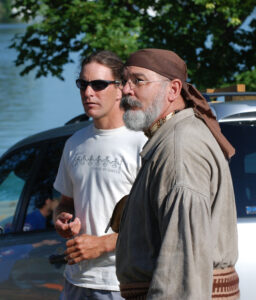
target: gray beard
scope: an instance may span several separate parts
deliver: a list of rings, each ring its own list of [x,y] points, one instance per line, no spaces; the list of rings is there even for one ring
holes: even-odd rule
[[[135,107],[142,108],[142,104],[138,101],[129,96],[126,96],[122,98],[120,105],[125,111],[124,116],[123,114],[123,119],[126,126],[128,128],[135,131],[141,131],[145,130],[151,126],[154,122],[160,115],[162,110],[163,104],[163,99],[164,95],[156,97],[152,104],[146,109],[143,111],[142,109],[136,110],[132,110],[132,107]]]

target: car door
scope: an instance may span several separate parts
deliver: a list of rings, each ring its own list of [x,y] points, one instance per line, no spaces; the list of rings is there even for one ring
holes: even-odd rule
[[[39,194],[42,186],[47,185],[52,187],[57,171],[62,151],[66,138],[61,138],[49,141],[45,140],[39,143],[27,145],[10,153],[0,161],[0,276],[0,299],[10,300],[15,299],[57,299],[63,287],[63,274],[64,260],[62,255],[65,249],[65,241],[56,234],[52,221],[48,220],[47,225],[44,229],[27,231],[24,226],[24,222],[28,214],[35,209],[35,196]]]
[[[254,300],[256,293],[256,238],[256,137],[256,122],[244,122],[238,121],[234,122],[221,123],[221,127],[224,134],[229,140],[236,150],[236,154],[231,159],[230,164],[230,168],[232,176],[235,194],[238,220],[238,238],[239,254],[236,266],[239,276],[239,283],[241,295],[241,299],[250,300]]]

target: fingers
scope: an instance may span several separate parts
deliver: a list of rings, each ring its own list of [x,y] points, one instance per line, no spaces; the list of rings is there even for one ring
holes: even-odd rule
[[[67,241],[66,244],[67,248],[65,252],[66,257],[65,258],[68,264],[75,264],[82,261],[87,259],[86,242],[87,235],[83,234],[84,235],[78,236],[76,237]]]
[[[67,238],[71,238],[79,233],[81,228],[81,223],[79,218],[75,218],[75,220],[71,222],[73,215],[69,213],[62,212],[62,213],[58,215],[56,220],[55,225],[56,230],[62,237]]]
[[[65,224],[67,224],[73,217],[73,215],[69,213],[63,212],[62,213],[58,215],[56,219]]]
[[[102,240],[100,237],[88,235],[87,234],[83,234],[67,241],[66,244],[67,248],[65,252],[67,259],[67,261],[71,264],[86,260],[94,259],[100,256],[104,252],[103,249],[101,241]]]
[[[58,215],[56,219],[55,226],[56,230],[63,231],[67,231],[69,229],[68,222],[72,219],[73,215],[68,213],[62,212],[62,213]]]
[[[64,253],[66,255],[65,258],[65,259],[69,265],[75,264],[79,262],[80,262],[85,259],[83,256],[82,252],[81,252],[79,247],[77,247],[77,246],[73,239],[71,239],[65,244],[69,244],[69,245]]]
[[[71,257],[77,257],[75,256],[81,255],[82,251],[84,247],[84,246],[81,242],[81,235],[80,237],[72,238],[66,242],[66,248],[67,246],[65,253],[67,255],[74,255]],[[83,238],[82,239],[83,241]]]
[[[81,227],[81,223],[80,219],[76,217],[74,221],[69,223],[69,226],[70,230],[74,236],[78,234],[80,231]]]
[[[69,252],[70,254],[66,251],[65,252],[66,256],[65,257],[65,261],[66,259],[67,263],[71,265],[71,264],[75,264],[85,260],[89,259],[91,258],[86,256],[88,255],[82,253],[79,251],[75,251]]]
[[[72,265],[73,265],[82,261],[83,260],[85,260],[80,257],[72,258],[71,256],[67,256],[66,258],[65,256],[65,260],[67,261],[67,264]]]
[[[64,223],[60,220],[58,219],[55,223],[55,228],[57,229],[64,230],[64,231],[68,229],[69,229],[69,224]]]
[[[72,238],[72,236],[73,236],[71,231],[69,227],[69,224],[65,224],[63,223],[59,220],[57,220],[55,224],[55,228],[58,233],[63,237],[66,238]]]

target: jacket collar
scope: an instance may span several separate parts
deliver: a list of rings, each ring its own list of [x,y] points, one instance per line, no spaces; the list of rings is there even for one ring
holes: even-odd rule
[[[140,154],[143,161],[145,160],[149,160],[158,147],[159,145],[173,129],[176,125],[178,123],[189,117],[194,116],[194,112],[192,108],[187,108],[177,112],[158,129],[152,137],[148,140]]]

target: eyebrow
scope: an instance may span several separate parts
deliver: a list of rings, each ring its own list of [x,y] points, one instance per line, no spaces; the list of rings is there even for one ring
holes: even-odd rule
[[[138,73],[134,72],[136,73],[128,73],[128,76],[132,76],[143,77],[146,79],[147,79],[146,75],[142,73]]]

